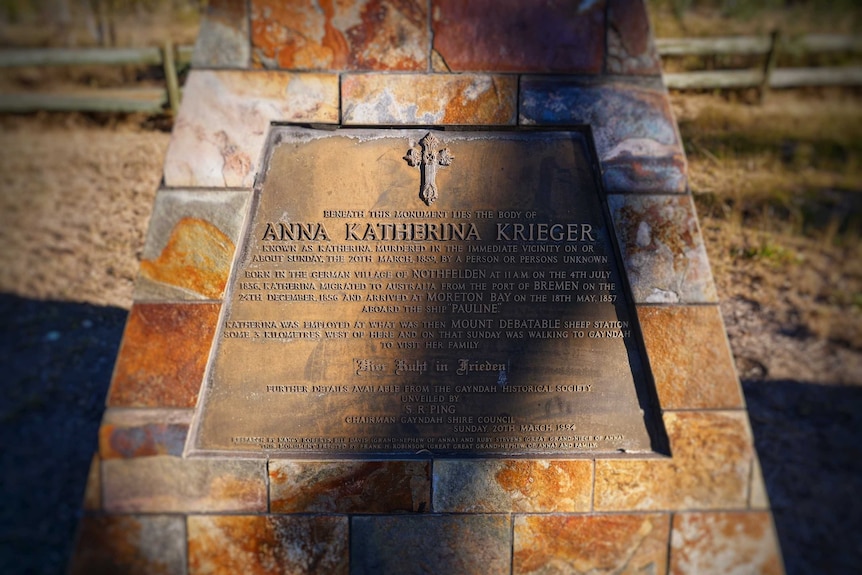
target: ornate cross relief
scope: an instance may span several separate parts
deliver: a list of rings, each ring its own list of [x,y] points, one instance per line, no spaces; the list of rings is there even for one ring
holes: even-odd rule
[[[437,166],[449,166],[454,158],[448,148],[438,149],[441,142],[429,131],[419,142],[422,152],[416,147],[410,148],[404,158],[411,167],[419,166],[421,171],[421,183],[420,198],[429,206],[437,199],[438,195],[436,181]]]

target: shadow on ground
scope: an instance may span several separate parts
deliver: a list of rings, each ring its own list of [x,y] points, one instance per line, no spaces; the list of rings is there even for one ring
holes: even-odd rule
[[[126,310],[71,303],[35,301],[0,293],[0,380],[3,386],[0,407],[0,463],[3,502],[0,506],[0,573],[54,574],[63,572],[73,543],[89,464],[97,443],[97,433],[111,374],[127,314]],[[791,381],[746,381],[742,383],[788,574],[854,572],[862,562],[862,413],[862,388],[818,385]]]
[[[0,507],[0,573],[33,574],[63,573],[68,560],[77,526],[88,468],[97,444],[97,434],[113,366],[127,314],[127,310],[61,302],[31,300],[0,293],[0,380],[3,384],[0,405],[0,477],[2,500]]]
[[[788,574],[856,573],[862,563],[862,422],[862,387],[831,386],[788,381],[761,381],[745,380],[743,384],[757,450],[759,455]]]

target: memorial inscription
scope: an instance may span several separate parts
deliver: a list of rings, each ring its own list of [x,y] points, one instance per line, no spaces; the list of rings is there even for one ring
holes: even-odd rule
[[[258,186],[252,218],[234,270],[203,393],[203,407],[190,440],[190,453],[224,452],[328,456],[339,455],[559,455],[651,451],[645,365],[641,357],[634,312],[629,305],[584,134],[576,131],[444,132],[348,129],[325,131],[286,126],[272,129],[265,176]]]

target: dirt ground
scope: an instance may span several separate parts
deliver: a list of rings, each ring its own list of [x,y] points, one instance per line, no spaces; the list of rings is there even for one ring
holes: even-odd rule
[[[0,117],[0,266],[1,363],[7,371],[9,406],[0,412],[0,442],[21,447],[3,453],[5,499],[20,502],[4,509],[0,568],[25,565],[21,572],[48,573],[60,571],[70,548],[84,480],[125,315],[132,302],[132,288],[169,136],[148,119],[45,114]],[[862,182],[854,181],[855,168],[839,170],[833,187],[853,199],[837,225],[826,223],[812,232],[791,218],[762,216],[758,210],[773,204],[752,192],[729,202],[728,195],[776,169],[755,154],[747,159],[722,154],[703,126],[706,119],[720,126],[727,106],[735,106],[734,116],[806,115],[804,106],[793,112],[796,101],[778,98],[758,109],[713,97],[674,98],[685,136],[687,121],[699,126],[688,146],[692,181],[721,300],[721,308],[741,379],[789,573],[843,573],[862,564],[858,527],[862,512],[857,493],[862,475],[862,251],[853,231]],[[47,455],[25,474],[9,474],[34,452]],[[36,503],[31,494],[39,477],[50,483]],[[20,522],[36,513],[41,521]],[[748,208],[740,208],[742,198],[750,200]]]

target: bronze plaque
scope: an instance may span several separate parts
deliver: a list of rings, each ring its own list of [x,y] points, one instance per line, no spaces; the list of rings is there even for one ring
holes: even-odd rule
[[[576,131],[452,131],[344,129],[325,131],[285,126],[273,128],[253,211],[232,276],[190,444],[190,453],[233,452],[296,456],[391,455],[575,456],[585,454],[651,451],[646,380],[634,309],[629,303],[584,133]]]

